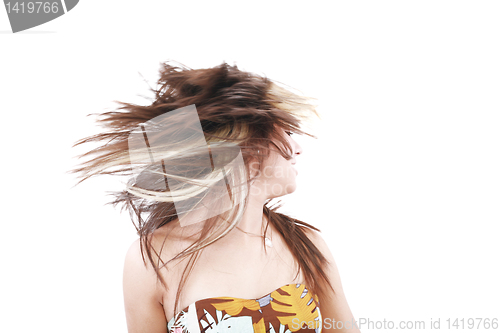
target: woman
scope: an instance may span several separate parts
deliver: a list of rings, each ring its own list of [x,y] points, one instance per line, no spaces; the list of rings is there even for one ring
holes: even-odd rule
[[[129,176],[126,190],[116,194],[115,204],[121,204],[130,210],[140,238],[132,244],[126,256],[123,283],[128,332],[211,332],[221,331],[244,332],[327,332],[334,328],[338,331],[358,332],[344,294],[334,260],[318,229],[306,223],[277,212],[277,207],[269,207],[270,200],[295,191],[297,173],[293,166],[302,150],[292,137],[294,133],[312,136],[301,129],[301,123],[317,113],[308,100],[281,87],[268,79],[225,64],[213,68],[196,70],[164,63],[161,69],[154,101],[146,106],[123,103],[119,111],[104,113],[101,121],[111,131],[81,140],[77,144],[95,141],[106,143],[84,155],[94,157],[75,170],[83,180],[98,174],[116,174]]]

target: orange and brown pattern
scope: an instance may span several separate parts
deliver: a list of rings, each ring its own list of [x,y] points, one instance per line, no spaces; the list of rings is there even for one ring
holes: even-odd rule
[[[200,300],[190,305],[176,315],[168,324],[168,332],[179,333],[239,332],[260,333],[314,332],[321,333],[321,316],[318,297],[310,293],[304,284],[288,284],[260,298],[252,300],[229,297],[219,297]]]

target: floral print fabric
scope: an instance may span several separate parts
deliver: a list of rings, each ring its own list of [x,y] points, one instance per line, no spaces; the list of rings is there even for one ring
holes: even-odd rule
[[[251,300],[231,297],[220,297],[203,299],[191,304],[172,318],[168,324],[168,332],[175,333],[206,333],[225,332],[274,333],[309,332],[320,333],[322,320],[318,297],[309,292],[304,284],[288,284],[258,299]]]

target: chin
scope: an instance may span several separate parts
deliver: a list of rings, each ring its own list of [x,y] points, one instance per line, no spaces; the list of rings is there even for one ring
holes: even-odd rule
[[[286,193],[287,194],[294,193],[297,188],[297,184],[294,182],[293,184],[289,184],[285,187]]]
[[[297,186],[295,182],[290,182],[286,184],[275,184],[274,187],[275,191],[271,191],[271,197],[274,198],[280,197],[295,192]],[[275,190],[279,188],[280,190],[278,191]]]

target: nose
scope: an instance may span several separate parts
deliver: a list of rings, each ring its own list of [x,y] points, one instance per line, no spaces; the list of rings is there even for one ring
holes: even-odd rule
[[[302,147],[294,140],[295,149],[294,150],[296,155],[300,155],[302,152]]]

